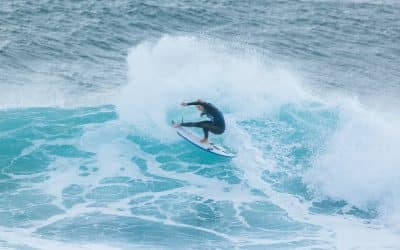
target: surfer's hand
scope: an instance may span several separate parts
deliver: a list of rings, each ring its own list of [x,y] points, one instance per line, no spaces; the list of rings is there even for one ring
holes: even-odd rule
[[[183,106],[187,106],[187,103],[186,102],[182,102],[181,105]]]

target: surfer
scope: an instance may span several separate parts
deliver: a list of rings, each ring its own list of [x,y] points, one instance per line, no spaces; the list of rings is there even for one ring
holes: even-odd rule
[[[203,102],[200,98],[199,100],[192,102],[187,103],[182,101],[181,105],[184,106],[195,105],[201,113],[201,117],[205,115],[211,120],[207,120],[198,122],[186,122],[178,123],[174,124],[174,127],[184,126],[185,127],[198,127],[203,129],[204,134],[204,138],[200,142],[204,143],[208,143],[208,133],[210,132],[214,134],[222,134],[225,130],[225,123],[224,118],[221,112],[212,104],[207,102]]]

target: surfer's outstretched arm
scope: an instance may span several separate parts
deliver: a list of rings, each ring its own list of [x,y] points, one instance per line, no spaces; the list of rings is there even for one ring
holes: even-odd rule
[[[198,105],[202,106],[206,107],[204,106],[208,106],[210,105],[206,102],[199,100],[191,102],[182,102],[181,105],[184,106],[189,106],[194,105],[198,106]]]
[[[182,105],[185,106],[189,106],[193,105],[197,106],[201,106],[207,110],[209,109],[211,105],[209,103],[202,101],[195,101],[193,102],[188,102],[190,103],[183,102]]]
[[[186,103],[184,101],[184,106],[195,105],[204,105],[204,103],[203,102],[196,101],[192,102]]]

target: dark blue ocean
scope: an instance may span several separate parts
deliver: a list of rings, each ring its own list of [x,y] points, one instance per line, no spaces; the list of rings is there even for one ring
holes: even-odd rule
[[[387,0],[286,0],[268,1],[250,0],[154,1],[2,0],[0,4],[0,249],[300,249],[400,249],[400,2]],[[193,101],[199,98],[211,102],[225,114],[227,129],[222,136],[210,135],[210,139],[237,154],[233,159],[222,158],[201,150],[180,138],[170,126],[170,120],[196,121],[201,119],[196,108],[179,106],[182,101]],[[201,135],[201,130],[193,128],[193,132]]]

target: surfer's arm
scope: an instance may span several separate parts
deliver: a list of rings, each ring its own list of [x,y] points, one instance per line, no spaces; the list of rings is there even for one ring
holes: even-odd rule
[[[201,101],[193,101],[195,102],[184,103],[186,102],[182,103],[183,106],[194,105],[200,105],[204,107],[205,111],[206,112],[202,112],[201,116],[205,114],[209,113],[209,111],[213,109],[211,105],[209,103]]]
[[[203,102],[195,101],[194,102],[184,103],[186,102],[182,103],[184,106],[195,105],[204,105],[204,103]]]

